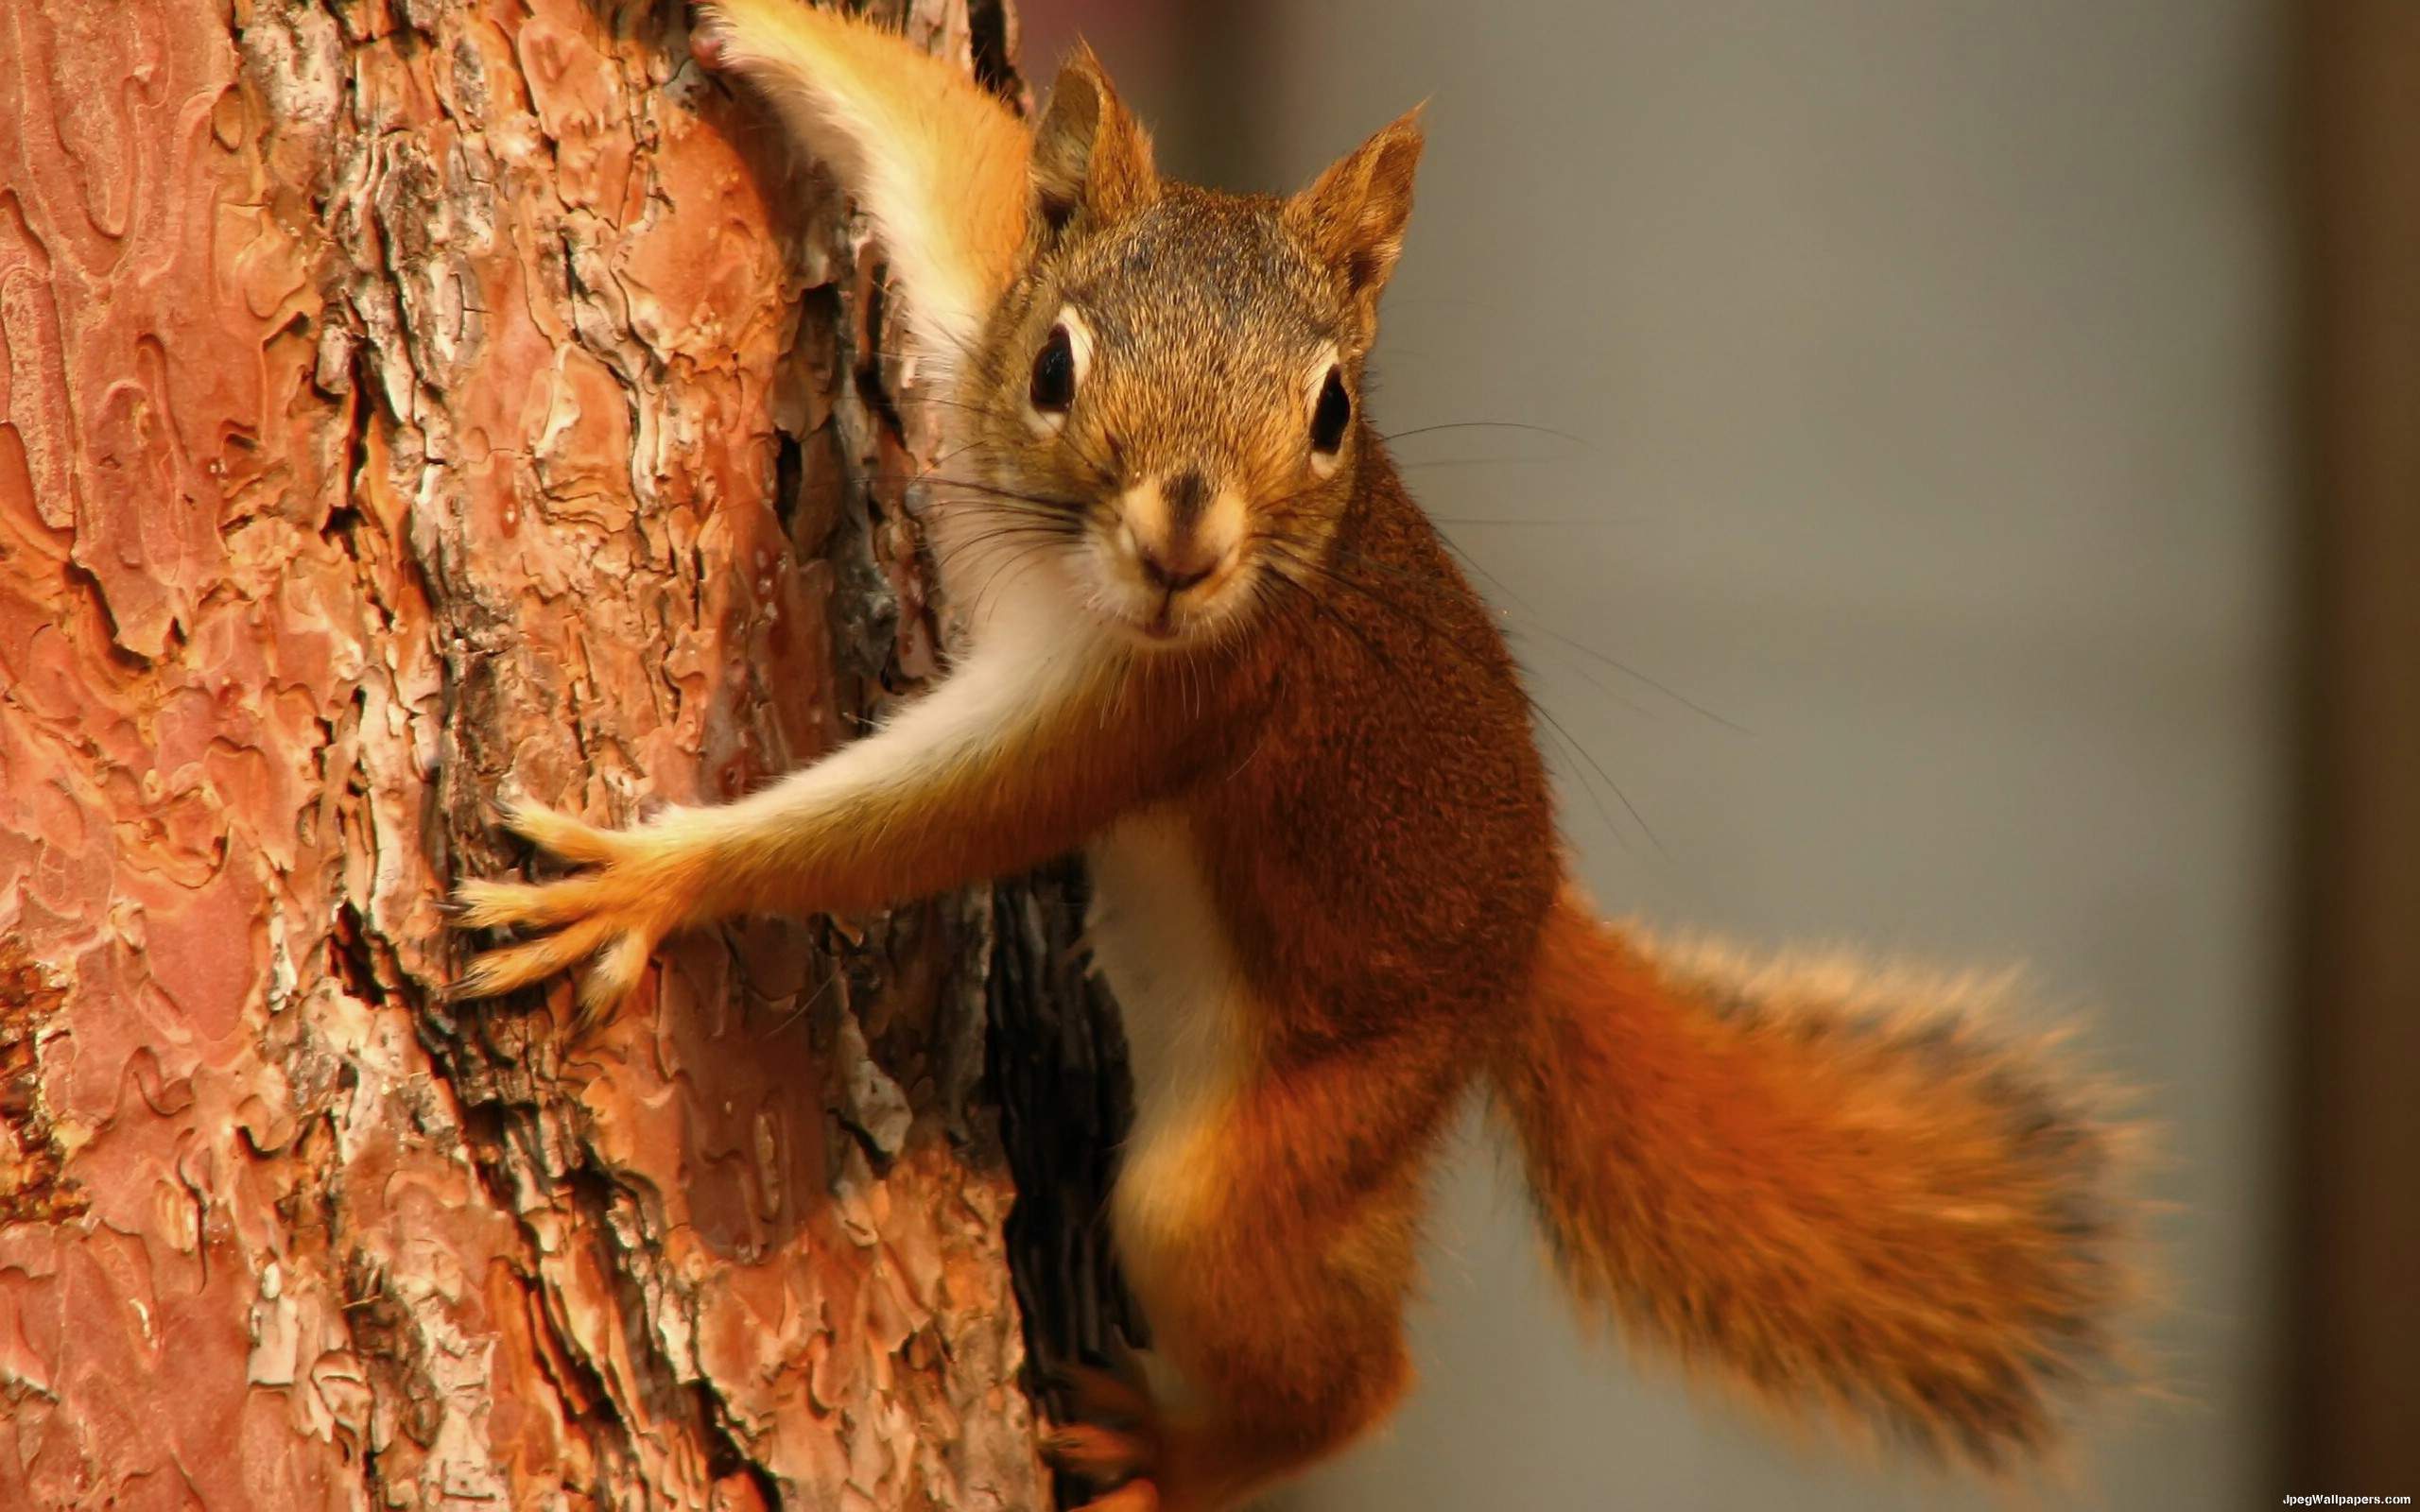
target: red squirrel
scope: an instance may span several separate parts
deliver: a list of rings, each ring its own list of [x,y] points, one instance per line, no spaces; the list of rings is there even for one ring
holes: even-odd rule
[[[1032,128],[950,66],[870,24],[786,0],[705,0],[693,35],[699,60],[748,82],[858,199],[902,288],[909,355],[942,407],[950,482],[937,484],[932,550],[967,632],[945,680],[881,729],[752,796],[612,831],[534,806],[510,811],[511,828],[580,870],[555,882],[463,884],[461,923],[526,933],[471,964],[460,989],[489,995],[583,966],[582,1005],[604,1010],[631,992],[665,935],[745,910],[868,911],[1083,852],[1097,897],[1087,936],[1129,1025],[1138,1108],[1111,1204],[1118,1255],[1156,1342],[1149,1388],[1098,1382],[1043,1451],[1105,1490],[1098,1512],[1223,1509],[1334,1452],[1387,1416],[1409,1382],[1403,1329],[1430,1161],[1466,1092],[1487,1083],[1519,1143],[1556,1262],[1580,1303],[1789,1414],[1811,1408],[1985,1468],[2048,1450],[2064,1388],[2099,1375],[2127,1280],[2109,1172],[2116,1131],[2040,1046],[2001,1040],[1976,1021],[1983,988],[1837,965],[1757,966],[1667,950],[1599,919],[1569,880],[1527,696],[1494,620],[1402,484],[1359,402],[1380,300],[1403,242],[1423,132],[1415,110],[1286,198],[1226,194],[1163,180],[1148,137],[1080,44]]]

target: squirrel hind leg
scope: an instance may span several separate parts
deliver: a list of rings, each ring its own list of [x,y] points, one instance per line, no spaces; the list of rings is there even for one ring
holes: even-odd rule
[[[1114,1204],[1120,1260],[1152,1330],[1160,1359],[1183,1388],[1154,1413],[1147,1434],[1152,1452],[1133,1471],[1168,1512],[1219,1512],[1339,1452],[1388,1415],[1411,1383],[1402,1315],[1415,1272],[1415,1217],[1424,1197],[1419,1177],[1437,1117],[1371,1078],[1342,1077],[1333,1086],[1314,1074],[1306,1087],[1269,1076],[1176,1136],[1163,1130],[1132,1146]],[[1368,1145],[1395,1151],[1390,1165],[1351,1171],[1323,1158],[1340,1143],[1325,1119],[1361,1128]],[[1195,1202],[1171,1190],[1172,1171],[1219,1173],[1216,1189]],[[1372,1106],[1340,1108],[1358,1091]]]
[[[1091,1366],[1068,1366],[1054,1372],[1053,1396],[1063,1396],[1067,1411],[1051,1415],[1062,1423],[1045,1435],[1040,1446],[1044,1457],[1056,1468],[1095,1485],[1113,1486],[1148,1474],[1160,1458],[1160,1425],[1158,1412],[1148,1387],[1113,1371]]]
[[[1268,1383],[1254,1377],[1228,1382],[1241,1393],[1198,1412],[1157,1413],[1121,1423],[1078,1421],[1051,1431],[1040,1444],[1045,1458],[1056,1469],[1108,1491],[1081,1504],[1078,1512],[1225,1512],[1274,1481],[1301,1470],[1337,1450],[1385,1413],[1409,1375],[1399,1349],[1354,1372],[1352,1383],[1341,1392],[1323,1391],[1300,1416],[1269,1414],[1254,1398]],[[1329,1410],[1328,1401],[1343,1403],[1342,1411]]]
[[[1113,1428],[1100,1423],[1078,1422],[1054,1431],[1043,1440],[1042,1452],[1052,1466],[1092,1483],[1114,1485],[1146,1474],[1157,1461],[1158,1448],[1155,1438],[1139,1430]]]

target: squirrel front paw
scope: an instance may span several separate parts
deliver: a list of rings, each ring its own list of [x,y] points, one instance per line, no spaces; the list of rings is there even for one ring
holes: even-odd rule
[[[698,0],[691,17],[690,50],[695,60],[709,72],[735,73],[762,59],[763,47],[751,45],[752,40],[769,36],[778,39],[783,33],[780,23],[786,19],[782,12],[801,8],[792,0]]]
[[[700,9],[694,20],[690,39],[690,48],[693,59],[702,67],[713,72],[724,72],[736,65],[729,50],[732,40],[726,19],[718,12],[709,8]]]
[[[549,883],[471,880],[458,885],[454,898],[456,928],[552,931],[476,956],[451,990],[459,998],[495,996],[591,961],[581,979],[579,997],[582,1017],[604,1015],[635,988],[657,942],[688,920],[697,888],[675,850],[649,830],[606,831],[536,804],[503,805],[502,823],[544,851],[586,869]]]

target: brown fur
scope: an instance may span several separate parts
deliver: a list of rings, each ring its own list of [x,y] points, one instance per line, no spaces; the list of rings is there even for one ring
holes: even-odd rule
[[[1514,1004],[1557,874],[1548,791],[1512,667],[1480,606],[1368,438],[1360,490],[1339,520],[1334,551],[1361,588],[1325,579],[1315,599],[1280,603],[1269,692],[1243,762],[1176,799],[1201,855],[1252,1003],[1247,1076],[1188,1159],[1205,1181],[1174,1222],[1120,1224],[1121,1257],[1160,1345],[1203,1404],[1162,1428],[1160,1451],[1144,1464],[1164,1507],[1212,1507],[1330,1452],[1378,1419],[1409,1382],[1402,1337],[1427,1162],[1444,1126]]]
[[[1788,1414],[1824,1405],[1928,1452],[1992,1469],[2052,1447],[2057,1395],[2097,1375],[2111,1354],[2109,1317],[2132,1290],[2105,1187],[2124,1141],[2082,1080],[2060,1075],[2046,1044],[1996,1039],[1991,1023],[2002,994],[1990,984],[1872,973],[1838,961],[1779,966],[1661,955],[1596,919],[1573,897],[1548,919],[1528,1014],[1495,1048],[1501,1108],[1519,1138],[1560,1269],[1582,1302]]]
[[[464,990],[495,992],[594,957],[588,994],[602,1006],[628,990],[664,932],[747,907],[866,908],[1011,871],[1124,824],[1150,821],[1199,874],[1235,985],[1217,1000],[1223,1057],[1166,1133],[1133,1154],[1117,1200],[1121,1256],[1183,1391],[1166,1401],[1095,1381],[1087,1415],[1046,1446],[1065,1464],[1118,1486],[1097,1508],[1218,1509],[1335,1450],[1387,1413],[1409,1381],[1402,1335],[1428,1159],[1473,1078],[1494,1075],[1565,1274],[1585,1302],[1776,1403],[1836,1407],[1927,1447],[1991,1465],[2051,1440],[2053,1388],[2087,1372],[2122,1287],[2111,1257],[2103,1131],[2042,1058],[1944,1018],[1959,991],[1800,971],[1724,975],[1661,959],[1592,919],[1567,893],[1529,705],[1492,618],[1402,487],[1357,403],[1380,294],[1400,248],[1421,136],[1414,115],[1392,124],[1292,199],[1226,196],[1160,180],[1146,138],[1087,53],[1078,55],[1036,131],[1022,249],[991,233],[953,251],[957,285],[1001,289],[981,344],[955,371],[957,519],[942,554],[1014,574],[1037,554],[1092,574],[1094,602],[1065,606],[1136,631],[1125,504],[1140,487],[1241,499],[1249,529],[1184,607],[1170,645],[1124,642],[1074,694],[1007,719],[974,757],[917,766],[840,806],[744,803],[614,833],[537,810],[515,820],[539,844],[592,869],[554,884],[466,884],[467,922],[556,930],[480,959]],[[714,6],[716,56],[810,102],[819,33],[836,30],[852,87],[881,88],[882,50],[855,24],[802,21],[772,0]],[[1046,424],[1027,406],[1028,378],[1054,325],[1078,318],[1093,345],[1080,400]],[[1335,362],[1357,410],[1330,471],[1306,453],[1310,409],[1324,363]],[[890,43],[915,91],[942,87],[913,49]],[[891,205],[885,224],[910,224],[933,207]],[[1022,180],[1026,152],[996,154]]]

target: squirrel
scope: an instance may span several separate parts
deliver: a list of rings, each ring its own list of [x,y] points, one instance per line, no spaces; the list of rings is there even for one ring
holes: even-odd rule
[[[1519,1144],[1556,1264],[1580,1306],[1793,1418],[1816,1413],[1989,1471],[2052,1448],[2067,1391],[2105,1372],[2131,1277],[2113,1175],[2123,1130],[2048,1046],[1991,1028],[1992,987],[1825,961],[1754,965],[1602,922],[1569,877],[1528,697],[1495,623],[1405,488],[1360,404],[1380,300],[1404,240],[1424,129],[1415,108],[1287,198],[1220,193],[1162,179],[1150,139],[1080,43],[1032,126],[951,66],[869,22],[786,0],[701,0],[691,41],[701,64],[747,82],[856,197],[903,288],[908,352],[940,405],[952,478],[936,483],[931,549],[966,632],[944,680],[876,730],[751,796],[611,831],[536,805],[507,805],[509,827],[577,869],[553,882],[464,882],[457,922],[523,933],[470,963],[458,990],[490,996],[582,965],[581,1007],[603,1012],[633,990],[665,935],[744,911],[869,911],[1083,852],[1095,895],[1086,936],[1129,1025],[1138,1109],[1110,1205],[1117,1255],[1155,1341],[1149,1384],[1095,1374],[1041,1451],[1102,1492],[1095,1512],[1229,1508],[1340,1449],[1385,1418],[1409,1383],[1404,1331],[1428,1165],[1465,1094],[1485,1082]]]

